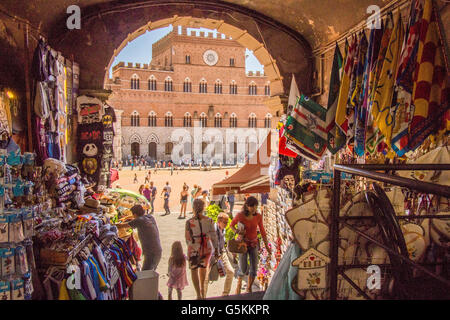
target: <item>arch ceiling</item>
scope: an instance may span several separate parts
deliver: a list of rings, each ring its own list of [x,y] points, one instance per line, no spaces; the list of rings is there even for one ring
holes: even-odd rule
[[[293,72],[301,91],[308,93],[312,90],[311,78],[314,70],[313,55],[314,50],[330,43],[369,15],[366,11],[369,5],[377,5],[384,8],[391,0],[230,0],[203,0],[199,1],[187,0],[79,0],[75,3],[80,6],[82,15],[81,30],[71,30],[66,29],[67,7],[73,4],[73,0],[60,0],[56,1],[38,0],[19,1],[15,0],[1,0],[0,9],[7,13],[29,21],[34,28],[41,30],[53,47],[80,64],[80,89],[103,89],[105,69],[121,43],[137,30],[150,22],[158,22],[167,25],[174,22],[174,17],[189,17],[210,20],[222,21],[226,24],[248,32],[249,36],[264,44],[269,53],[275,60],[283,80],[284,90],[287,95],[291,78]],[[214,27],[214,25],[196,25],[192,27]],[[233,30],[226,30],[225,34],[233,36]]]

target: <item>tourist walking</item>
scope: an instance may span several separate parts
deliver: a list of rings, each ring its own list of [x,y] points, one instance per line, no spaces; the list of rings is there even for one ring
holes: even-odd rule
[[[172,292],[174,288],[177,292],[178,300],[182,300],[182,291],[188,284],[186,272],[186,262],[187,258],[184,254],[182,246],[180,241],[175,241],[172,245],[171,255],[169,259],[168,266],[168,280],[167,284],[168,288],[168,300],[172,300]]]
[[[170,194],[167,189],[167,187],[164,187],[163,191],[164,193],[164,204],[165,214],[163,214],[163,216],[171,214],[170,213],[169,202]]]
[[[195,199],[196,194],[198,190],[198,187],[195,183],[191,192],[191,202],[192,212],[190,213],[193,213],[193,202]]]
[[[138,230],[138,235],[144,257],[144,262],[141,270],[156,270],[161,258],[162,249],[160,241],[159,232],[156,222],[153,216],[145,214],[144,208],[140,205],[136,205],[131,208],[131,212],[133,213],[134,220],[124,223],[118,225],[125,228],[132,228]]]
[[[144,185],[141,185],[139,188],[139,194],[143,195]]]
[[[137,173],[135,173],[134,179],[133,183],[138,183],[138,180]]]
[[[254,196],[249,196],[246,200],[242,211],[235,216],[230,225],[231,230],[237,234],[242,235],[247,248],[247,252],[243,254],[239,254],[239,261],[238,282],[236,290],[236,294],[240,294],[241,290],[242,280],[245,275],[248,274],[247,292],[252,292],[252,285],[257,274],[259,243],[257,236],[257,229],[259,229],[267,251],[271,255],[271,249],[268,245],[266,234],[263,225],[263,220],[262,215],[257,212],[258,201]],[[245,228],[243,233],[236,230],[235,227],[239,222],[243,224]],[[248,260],[251,262],[249,267]]]
[[[232,220],[233,218],[233,212],[235,201],[235,196],[233,191],[229,191],[227,194],[228,196],[227,198],[229,206],[229,215]]]
[[[184,219],[186,218],[187,200],[189,193],[188,195],[188,190],[186,186],[183,186],[183,189],[181,193],[180,194],[180,201],[181,207],[180,214],[178,218],[180,219]]]
[[[214,227],[214,223],[212,219],[203,215],[204,205],[203,201],[199,199],[195,199],[193,203],[194,216],[188,220],[187,219],[185,230],[186,243],[188,247],[188,251],[189,267],[191,271],[192,282],[194,286],[197,295],[197,299],[205,299],[206,297],[204,285],[210,260],[215,247],[217,247],[217,235]],[[218,252],[215,252],[216,259],[218,256]]]
[[[218,240],[216,250],[218,254],[218,259],[221,260],[223,265],[226,276],[222,296],[228,296],[231,290],[232,283],[234,276],[234,269],[231,264],[228,257],[228,252],[225,246],[225,230],[228,224],[229,216],[224,212],[220,212],[217,218],[217,222],[215,228]],[[205,281],[205,296],[208,288],[208,278]]]
[[[152,209],[151,210],[151,214],[155,213],[154,212],[154,202],[157,195],[157,189],[154,185],[153,181],[150,182],[150,186],[151,196],[150,201]]]

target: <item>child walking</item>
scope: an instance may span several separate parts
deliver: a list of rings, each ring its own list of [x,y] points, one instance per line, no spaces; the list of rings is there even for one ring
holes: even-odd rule
[[[168,300],[172,300],[172,293],[173,289],[176,289],[178,298],[178,300],[182,300],[182,291],[188,284],[186,272],[186,256],[184,255],[182,246],[180,241],[175,241],[172,245],[171,257],[169,258],[168,269],[168,273],[169,279],[167,283],[168,289]]]

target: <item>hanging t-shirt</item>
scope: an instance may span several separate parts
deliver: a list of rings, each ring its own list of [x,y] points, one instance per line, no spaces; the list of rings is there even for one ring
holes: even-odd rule
[[[115,123],[117,121],[115,113],[113,108],[107,105],[105,105],[104,110],[104,114],[102,120],[105,132],[108,131],[112,131],[114,135],[114,132],[113,123]]]
[[[91,157],[95,157],[103,153],[103,127],[102,123],[94,123],[90,124],[82,124],[78,125],[77,131],[78,137],[77,152],[79,153],[80,157],[84,156]]]
[[[78,123],[83,124],[88,124],[92,123],[101,122],[103,117],[104,113],[103,103],[99,99],[92,97],[85,96],[81,96],[77,98],[77,103]]]

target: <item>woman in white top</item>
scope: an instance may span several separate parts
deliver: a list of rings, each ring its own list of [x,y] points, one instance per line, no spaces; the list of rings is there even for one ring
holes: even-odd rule
[[[217,234],[215,230],[214,223],[212,219],[203,215],[203,211],[205,206],[204,202],[200,199],[195,199],[193,203],[194,217],[188,220],[186,224],[185,234],[188,251],[189,266],[191,270],[192,281],[197,294],[197,299],[205,299],[205,290],[204,285],[210,259],[213,253],[217,256],[219,254],[213,250],[215,249],[218,243]]]

